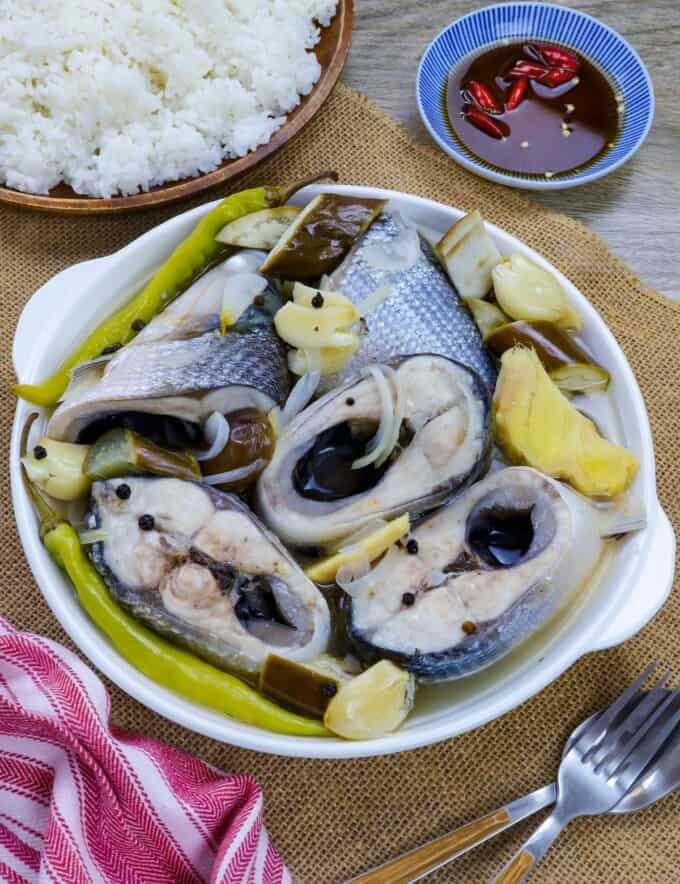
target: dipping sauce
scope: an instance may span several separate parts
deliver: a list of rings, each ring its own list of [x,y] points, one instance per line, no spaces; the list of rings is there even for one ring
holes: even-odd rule
[[[450,73],[446,89],[445,100],[449,123],[457,139],[481,160],[501,171],[521,173],[549,178],[577,171],[590,164],[614,145],[624,110],[621,98],[601,71],[585,58],[563,47],[538,43],[515,43],[495,47],[460,65]],[[508,109],[508,102],[513,95],[518,102],[513,109]]]

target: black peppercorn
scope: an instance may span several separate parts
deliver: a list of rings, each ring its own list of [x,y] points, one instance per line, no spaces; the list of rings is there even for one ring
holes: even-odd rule
[[[146,531],[153,530],[155,522],[154,517],[149,514],[144,514],[139,517],[138,524],[140,529]]]
[[[122,348],[122,344],[119,342],[103,348],[100,354],[101,356],[108,355],[112,354]]]
[[[47,455],[47,451],[44,446],[40,445],[36,445],[33,450],[34,457],[38,460],[45,458]]]
[[[417,541],[412,538],[407,541],[406,547],[408,554],[413,555],[417,554],[419,549]]]
[[[145,321],[141,319],[135,319],[131,324],[132,330],[138,332],[144,329],[146,325]]]
[[[355,404],[355,399],[352,397],[348,397],[346,400],[346,405],[351,407],[352,406]]]
[[[321,694],[324,698],[331,699],[337,693],[338,689],[336,683],[332,682],[329,682],[322,684],[320,690]]]
[[[120,483],[116,488],[116,495],[122,500],[127,500],[131,495],[131,489],[129,485],[125,483]]]
[[[406,606],[412,606],[415,602],[416,598],[414,593],[410,592],[405,592],[402,596],[402,603]]]
[[[324,298],[321,292],[317,292],[314,296],[311,301],[312,306],[318,309],[322,307],[324,303]]]

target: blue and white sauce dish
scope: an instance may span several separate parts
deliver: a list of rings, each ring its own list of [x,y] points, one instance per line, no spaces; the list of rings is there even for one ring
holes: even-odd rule
[[[420,114],[429,132],[442,149],[463,166],[481,176],[496,182],[527,189],[546,190],[567,188],[594,181],[622,165],[639,149],[650,128],[654,113],[654,94],[649,74],[636,52],[622,37],[590,16],[572,9],[540,2],[498,4],[475,11],[455,21],[436,37],[424,54],[417,74],[417,97]],[[485,53],[517,44],[528,45],[531,60],[531,44],[548,44],[570,50],[583,61],[582,66],[603,74],[609,83],[618,108],[616,132],[590,161],[556,171],[527,170],[531,164],[516,164],[516,172],[491,156],[503,156],[497,140],[494,151],[474,151],[475,138],[465,138],[466,126],[480,109],[467,92],[458,93],[459,74],[473,64],[480,70]],[[540,100],[529,105],[518,116],[515,136],[506,124],[514,120],[506,103],[494,120],[493,109],[487,118],[502,128],[507,137],[496,136],[512,150],[521,125],[527,126],[527,111],[558,96],[569,85],[553,90],[532,78],[529,96]],[[486,82],[502,104],[504,87],[512,83],[513,70],[508,73]],[[580,133],[568,127],[569,119],[567,115],[559,124],[567,135]],[[447,87],[451,76],[453,100],[447,111]],[[566,92],[562,107],[573,110]],[[455,101],[459,94],[463,95],[458,115]],[[457,121],[464,111],[467,117],[462,128]],[[541,130],[531,129],[531,137],[540,138]],[[521,141],[521,148],[530,146],[528,141]],[[578,88],[584,89],[585,79]],[[475,143],[480,144],[478,132]]]

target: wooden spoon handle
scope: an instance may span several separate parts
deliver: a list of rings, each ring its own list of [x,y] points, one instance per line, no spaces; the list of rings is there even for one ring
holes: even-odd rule
[[[408,884],[421,878],[514,824],[554,802],[555,798],[555,786],[550,784],[508,804],[497,810],[408,852],[352,879],[346,884]]]
[[[437,868],[444,862],[452,859],[512,824],[512,819],[506,808],[502,808],[405,854],[353,879],[351,884],[406,884]]]

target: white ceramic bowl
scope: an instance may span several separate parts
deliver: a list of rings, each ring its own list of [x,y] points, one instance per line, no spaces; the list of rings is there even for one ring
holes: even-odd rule
[[[600,580],[579,595],[537,634],[497,664],[462,681],[420,689],[416,708],[402,730],[373,741],[349,742],[331,738],[303,738],[277,735],[223,716],[157,686],[120,657],[79,606],[69,584],[40,543],[33,510],[20,480],[19,459],[21,430],[32,407],[23,402],[18,403],[11,441],[10,471],[17,524],[30,566],[45,598],[58,620],[83,653],[114,682],[142,703],[183,726],[216,739],[258,751],[303,757],[340,758],[385,754],[433,743],[473,729],[502,715],[544,688],[584,654],[623,642],[643,626],[661,606],[670,591],[674,566],[674,534],[656,496],[653,446],[646,411],[634,375],[610,331],[588,301],[568,281],[537,254],[499,228],[488,226],[502,253],[521,252],[556,273],[585,322],[585,340],[613,375],[612,395],[620,420],[614,434],[639,456],[640,468],[635,490],[646,506],[648,528],[621,541],[607,563]],[[60,273],[36,292],[24,309],[17,328],[13,352],[16,373],[24,382],[34,382],[49,374],[88,330],[127,298],[215,203],[210,203],[170,219],[111,256],[79,264]],[[387,198],[415,223],[443,233],[463,212],[435,202],[387,190],[341,186],[324,186],[322,190]],[[321,190],[316,185],[299,193],[295,201],[302,205]]]

